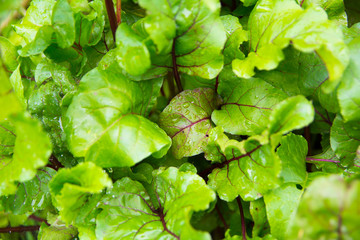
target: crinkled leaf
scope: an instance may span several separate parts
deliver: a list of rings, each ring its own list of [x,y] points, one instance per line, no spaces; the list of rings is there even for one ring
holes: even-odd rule
[[[144,117],[148,114],[154,104],[162,82],[161,79],[157,79],[140,82],[134,82],[127,79],[114,66],[106,70],[94,69],[82,78],[79,88],[78,94],[73,99],[66,113],[64,124],[70,149],[74,156],[79,157],[85,157],[87,161],[94,161],[97,165],[105,167],[126,166],[131,166],[149,156],[161,157],[165,155],[171,144],[171,141],[164,131],[155,124]]]
[[[163,111],[160,115],[159,122],[160,127],[165,130],[172,139],[173,143],[172,147],[172,151],[175,157],[179,159],[185,157],[196,155],[203,152],[203,148],[207,145],[209,131],[212,127],[210,116],[213,110],[217,108],[220,100],[214,90],[206,88],[201,88],[193,90],[185,90],[172,99],[170,103]]]
[[[223,57],[221,53],[226,39],[226,35],[219,14],[220,10],[220,6],[219,2],[215,0],[187,1],[160,1],[140,0],[139,5],[147,10],[147,16],[134,24],[132,29],[144,40],[141,40],[133,34],[118,34],[118,38],[129,38],[118,41],[122,44],[136,38],[139,47],[134,48],[140,51],[132,51],[120,50],[117,55],[117,59],[125,59],[126,54],[128,59],[138,59],[144,55],[144,61],[133,73],[140,74],[146,71],[149,67],[148,63],[150,59],[147,52],[144,48],[145,41],[148,49],[151,54],[152,71],[160,67],[162,76],[167,71],[173,72],[177,75],[183,73],[208,79],[216,77],[223,67]],[[124,62],[129,66],[134,64]],[[132,42],[132,49],[136,43]],[[120,32],[124,27],[120,27]]]
[[[360,121],[345,122],[340,115],[337,115],[335,119],[331,128],[330,139],[331,147],[336,154],[340,159],[342,165],[347,167],[354,165],[354,159],[356,156],[356,151],[360,143]]]
[[[42,240],[54,239],[59,240],[71,240],[75,238],[77,234],[77,232],[76,228],[72,227],[67,227],[64,225],[53,225],[49,226],[44,223],[42,223],[41,227],[40,227],[37,239]]]
[[[226,132],[233,134],[244,135],[253,135],[261,133],[266,128],[269,121],[269,117],[275,105],[287,98],[287,95],[282,91],[274,87],[260,79],[242,79],[234,77],[232,78],[228,78],[222,77],[219,86],[218,91],[224,100],[220,110],[215,110],[212,114],[211,118],[217,126],[222,126]]]
[[[299,190],[294,184],[287,183],[276,189],[272,190],[268,193],[264,195],[264,199],[266,206],[267,218],[268,218],[271,230],[271,235],[280,240],[283,239],[287,239],[286,234],[295,216],[301,197],[303,193],[303,190]]]
[[[27,56],[39,54],[45,50],[52,42],[52,37],[54,33],[56,43],[62,48],[70,47],[73,43],[75,39],[75,21],[69,4],[67,0],[52,1],[50,0],[35,0],[31,2],[30,6],[27,10],[26,15],[22,20],[20,24],[15,24],[15,29],[16,33],[23,37],[26,43],[19,52],[21,56]]]
[[[15,132],[9,132],[16,137],[12,157],[8,156],[1,159],[0,179],[1,180],[0,191],[0,195],[7,195],[15,193],[16,189],[15,182],[24,182],[32,179],[36,174],[37,169],[46,165],[51,152],[51,143],[49,138],[45,132],[43,132],[41,125],[36,119],[32,119],[27,115],[19,115],[13,119],[15,128]]]
[[[43,210],[51,206],[51,197],[48,185],[48,183],[54,175],[55,175],[56,171],[50,168],[44,168],[38,170],[35,176],[32,180],[23,182],[24,183],[19,184],[18,188],[15,194],[4,197],[1,198],[2,203],[1,203],[5,210],[17,214],[33,213],[39,210]]]
[[[329,176],[316,178],[307,189],[302,199],[297,212],[291,233],[288,237],[288,239],[296,239],[300,238],[307,239],[336,239],[340,238],[347,239],[356,239],[360,237],[360,232],[358,226],[360,219],[358,200],[360,196],[360,184],[359,180],[354,180],[350,182],[345,182],[343,178],[337,175],[331,175]]]
[[[195,230],[190,223],[190,219],[193,212],[207,209],[210,203],[215,200],[215,194],[205,183],[203,179],[196,174],[191,172],[182,172],[173,167],[166,170],[162,168],[153,172],[154,178],[150,186],[144,186],[140,183],[127,178],[123,178],[115,183],[112,189],[109,189],[103,199],[102,211],[98,216],[96,220],[96,235],[97,239],[169,239],[210,239],[210,234]]]
[[[234,72],[240,77],[244,77],[248,78],[254,75],[254,68],[256,67],[260,70],[270,70],[275,69],[284,58],[282,51],[291,42],[296,49],[305,52],[315,51],[322,59],[325,63],[329,74],[329,80],[321,87],[328,92],[332,91],[336,86],[346,67],[348,62],[348,54],[346,46],[343,41],[342,32],[335,24],[327,19],[326,12],[319,7],[312,6],[304,10],[293,0],[262,0],[257,3],[249,18],[250,43],[251,51],[245,60],[241,60],[237,59],[233,61]]]
[[[303,183],[306,179],[307,175],[305,161],[307,154],[308,150],[307,141],[301,136],[290,133],[282,138],[280,142],[281,146],[277,149],[277,153],[281,160],[282,166],[281,177],[283,177],[285,183],[291,182],[294,183]]]
[[[340,111],[345,121],[350,121],[354,120],[359,121],[360,119],[360,66],[360,36],[352,41],[349,45],[350,53],[350,63],[348,67],[344,73],[342,80],[340,84],[337,92],[337,96],[339,100],[340,107]]]
[[[103,189],[112,185],[112,181],[103,170],[103,169],[90,162],[80,163],[75,167],[68,169],[60,169],[50,182],[49,185],[51,193],[55,202],[55,206],[59,209],[61,218],[66,224],[72,224],[80,214],[88,205],[84,206],[89,200],[91,198],[91,194],[95,194],[100,193]]]
[[[269,190],[278,186],[279,181],[278,177],[281,169],[280,160],[270,145],[261,145],[255,140],[247,140],[240,142],[233,140],[229,140],[223,133],[221,128],[218,127],[211,131],[210,136],[209,143],[206,150],[206,157],[216,158],[222,161],[212,166],[212,173],[208,176],[209,180],[208,183],[210,187],[214,189],[222,200],[231,201],[240,195],[245,201],[251,201],[259,198]],[[217,150],[217,157],[215,154]]]

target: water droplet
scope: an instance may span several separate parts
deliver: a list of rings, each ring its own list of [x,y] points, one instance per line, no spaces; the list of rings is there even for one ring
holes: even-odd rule
[[[172,111],[172,107],[170,105],[168,108],[169,113],[170,112]]]
[[[188,108],[190,105],[191,104],[187,102],[183,104],[183,106],[184,108]]]

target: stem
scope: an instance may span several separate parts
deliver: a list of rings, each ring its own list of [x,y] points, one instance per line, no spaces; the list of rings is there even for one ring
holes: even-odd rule
[[[307,161],[316,161],[325,162],[340,163],[340,161],[327,159],[320,159],[307,157],[306,160]]]
[[[44,219],[34,215],[30,215],[29,218],[30,219],[40,222],[44,222],[45,223],[49,226],[51,225]]]
[[[55,156],[55,155],[52,154],[49,159],[50,163],[52,163],[51,166],[53,166],[55,170],[59,170],[60,168],[64,168],[64,167],[58,160]]]
[[[216,78],[215,89],[215,93],[217,93],[219,82],[219,74]]]
[[[109,20],[111,29],[112,31],[114,42],[116,41],[115,38],[117,26],[117,21],[113,4],[112,0],[105,0],[106,7]]]
[[[10,227],[0,228],[0,233],[6,233],[19,232],[34,231],[38,231],[40,227],[41,226],[21,226],[17,227]]]
[[[117,5],[116,9],[117,9],[116,13],[117,17],[117,25],[120,25],[121,23],[121,0],[117,0]]]
[[[220,211],[219,207],[217,206],[219,205],[215,205],[215,209],[217,213],[219,216],[219,217],[223,224],[226,230],[227,229],[229,228],[229,227],[226,222],[225,219]]]
[[[173,68],[173,72],[176,83],[180,93],[181,92],[183,91],[183,90],[180,78],[177,67],[175,51],[175,47],[176,37],[173,41],[172,50],[172,58]]]
[[[242,232],[242,236],[243,240],[246,240],[246,228],[244,214],[243,208],[241,202],[239,195],[236,199],[237,201],[240,212],[241,222]]]

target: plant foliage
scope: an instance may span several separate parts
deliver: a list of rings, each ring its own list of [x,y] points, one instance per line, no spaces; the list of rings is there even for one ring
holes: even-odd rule
[[[360,6],[355,0],[156,0],[2,0],[0,7],[0,239],[114,240],[121,239],[178,239],[187,240],[230,239],[360,239],[360,211],[358,201],[360,197],[360,38]]]

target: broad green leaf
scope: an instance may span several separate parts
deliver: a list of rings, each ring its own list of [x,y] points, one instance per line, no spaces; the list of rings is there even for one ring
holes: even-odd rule
[[[38,234],[38,238],[36,239],[43,240],[53,239],[60,240],[71,240],[75,238],[77,234],[77,232],[76,228],[72,227],[67,227],[64,225],[53,225],[49,226],[44,223],[42,223]]]
[[[220,100],[214,90],[206,88],[200,88],[193,90],[185,90],[172,99],[168,106],[163,111],[160,115],[159,122],[160,127],[165,130],[167,134],[171,137],[173,142],[172,149],[175,158],[182,159],[180,158],[196,155],[202,153],[204,148],[207,144],[209,131],[211,130],[212,126],[210,118],[212,111],[218,107]]]
[[[337,115],[335,119],[331,128],[330,138],[331,148],[340,159],[342,165],[346,167],[352,166],[354,163],[354,159],[356,156],[356,151],[360,143],[360,122],[358,121],[345,122],[340,115]]]
[[[27,104],[26,105],[26,100],[24,96],[24,87],[20,71],[20,65],[18,65],[18,67],[14,71],[10,77],[9,79],[11,84],[12,85],[16,96],[24,107],[25,108]]]
[[[276,105],[271,114],[269,118],[269,126],[268,124],[269,133],[279,135],[285,134],[293,130],[300,129],[308,125],[313,121],[314,117],[314,109],[312,103],[303,96],[299,95],[292,97],[286,99],[280,103]]]
[[[252,217],[254,224],[252,231],[252,236],[258,236],[261,234],[265,227],[268,227],[268,223],[266,214],[266,210],[265,203],[263,198],[261,198],[254,201],[250,202],[250,213]]]
[[[282,91],[274,87],[260,79],[242,79],[235,77],[229,78],[221,77],[221,79],[218,90],[219,94],[223,97],[224,101],[220,110],[215,110],[212,114],[211,118],[214,123],[219,126],[222,126],[226,132],[233,134],[244,135],[252,135],[259,134],[266,128],[269,121],[269,117],[274,107],[283,100],[287,98],[287,95]]]
[[[68,169],[60,169],[50,182],[49,186],[55,205],[60,212],[61,219],[67,224],[71,224],[76,221],[77,216],[78,217],[82,215],[80,214],[90,203],[86,206],[84,206],[87,202],[90,202],[91,194],[95,194],[100,193],[103,189],[112,185],[112,181],[105,172],[101,168],[90,162],[80,163],[75,167]]]
[[[358,239],[360,236],[360,232],[358,226],[360,220],[358,200],[360,195],[360,184],[358,179],[347,182],[341,177],[337,175],[331,175],[329,176],[316,178],[307,189],[302,199],[297,212],[291,233],[288,237],[288,239],[337,239],[341,238],[346,239]]]
[[[15,127],[15,132],[9,132],[16,137],[12,157],[8,156],[1,159],[0,180],[0,195],[7,195],[15,193],[16,189],[16,185],[15,182],[23,182],[28,181],[35,177],[37,169],[46,165],[51,153],[51,143],[49,138],[45,132],[43,132],[41,125],[36,119],[32,119],[27,115],[19,115],[13,118],[13,123]],[[4,126],[1,128],[5,130]],[[8,128],[7,131],[11,131]]]
[[[76,157],[85,157],[85,161],[91,161],[102,167],[117,167],[131,166],[149,156],[161,157],[165,155],[171,144],[171,140],[161,128],[143,116],[147,116],[154,104],[162,83],[161,79],[157,79],[140,82],[134,82],[127,79],[114,65],[106,70],[95,69],[91,71],[83,77],[79,86],[78,94],[73,99],[66,113],[64,121],[65,130],[70,150]]]
[[[347,26],[347,16],[345,12],[345,9],[343,0],[297,0],[298,3],[305,9],[314,5],[315,5],[319,6],[325,10],[328,16],[329,20],[332,20],[336,22],[340,25]]]
[[[360,93],[359,95],[360,87],[360,41],[360,36],[352,41],[349,45],[350,53],[350,63],[348,67],[345,71],[337,92],[337,96],[339,100],[341,114],[345,121],[353,121],[351,120],[360,121]]]
[[[1,198],[2,203],[1,204],[6,210],[15,214],[20,214],[31,213],[35,212],[39,210],[43,210],[51,206],[51,197],[48,185],[48,183],[56,172],[56,171],[50,168],[44,168],[38,170],[35,176],[32,180],[23,182],[19,185],[17,190],[15,194],[4,197]]]
[[[100,206],[104,210],[97,216],[96,223],[96,235],[97,239],[184,239],[211,239],[209,233],[198,231],[193,228],[190,223],[191,214],[195,211],[206,210],[211,202],[215,200],[215,194],[206,184],[203,179],[196,174],[191,172],[182,172],[172,167],[167,169],[161,168],[153,173],[154,178],[151,185],[145,186],[138,182],[128,178],[124,178],[116,182],[112,188],[108,190],[102,200],[103,204]]]
[[[16,48],[10,40],[4,37],[0,36],[0,54],[1,58],[4,62],[5,67],[10,71],[14,71],[17,68],[18,64],[17,58],[18,56],[17,50]]]
[[[294,0],[260,0],[255,7],[250,16],[249,22],[250,30],[250,43],[251,51],[245,60],[235,59],[232,64],[234,71],[239,77],[249,78],[255,74],[254,69],[256,67],[260,70],[270,70],[275,69],[284,58],[282,50],[291,43],[297,50],[305,52],[315,51],[323,60],[329,73],[329,80],[321,87],[328,92],[332,91],[336,86],[346,67],[349,59],[347,49],[342,37],[342,33],[335,23],[328,20],[326,13],[321,7],[312,6],[303,10]]]
[[[75,39],[75,21],[69,4],[67,0],[52,1],[50,0],[33,0],[26,12],[26,16],[22,19],[21,23],[14,26],[16,33],[23,37],[26,43],[19,52],[21,56],[29,56],[39,54],[45,50],[52,42],[52,35],[55,34],[55,42],[62,48],[70,47],[73,43]]]
[[[211,167],[212,171],[208,177],[209,179],[208,183],[210,187],[216,191],[221,199],[227,201],[231,201],[240,195],[243,200],[248,201],[256,200],[269,190],[278,186],[280,173],[281,169],[280,160],[270,145],[261,145],[255,140],[244,140],[242,143],[235,140],[229,140],[223,133],[221,128],[217,127],[211,131],[210,136],[209,143],[205,152],[207,159],[221,161]]]
[[[272,190],[268,193],[264,195],[264,199],[266,206],[267,218],[268,218],[271,230],[271,235],[280,240],[283,239],[288,239],[286,234],[295,216],[303,191],[298,189],[295,184],[287,183],[276,189]]]
[[[23,109],[23,107],[19,99],[18,99],[10,82],[7,74],[2,66],[1,59],[0,62],[0,80],[1,78],[0,85],[0,104],[1,108],[0,115],[0,122],[7,118],[8,116],[21,112]]]
[[[291,133],[281,138],[280,142],[281,146],[277,149],[277,153],[281,160],[282,166],[281,175],[280,175],[283,179],[285,184],[286,183],[290,182],[295,183],[301,183],[305,182],[307,176],[305,160],[307,155],[308,149],[307,141],[301,136]]]

